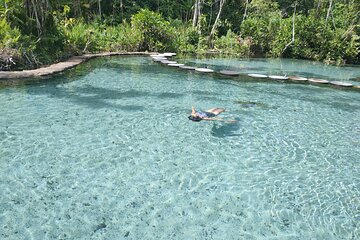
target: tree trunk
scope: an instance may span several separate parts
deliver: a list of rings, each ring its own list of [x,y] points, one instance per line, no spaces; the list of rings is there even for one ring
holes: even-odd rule
[[[120,8],[121,20],[122,22],[124,17],[123,14],[124,14],[123,9],[123,0],[120,0]]]
[[[102,15],[101,8],[101,0],[98,0],[98,9],[100,18],[100,20]]]
[[[38,32],[38,36],[40,36],[42,32],[42,25],[39,18],[38,14],[37,7],[34,0],[31,0],[33,10],[35,17],[37,28]]]
[[[195,0],[194,10],[193,21],[193,27],[197,27],[198,25],[200,13],[201,4],[201,0]]]
[[[217,2],[213,2],[215,3],[211,4],[210,8],[210,12],[209,17],[210,15],[209,19],[208,28],[210,28],[212,20],[213,12],[213,5]]]
[[[226,0],[220,0],[220,4],[218,13],[214,23],[212,29],[208,38],[208,43],[211,48],[212,46],[212,40],[214,35],[217,28],[218,23],[220,18],[221,13]]]
[[[333,11],[331,11],[332,20],[334,29],[336,29],[335,20],[334,16],[333,15]]]
[[[247,12],[249,1],[250,0],[246,0],[245,10],[244,13],[242,21],[244,21],[245,20],[247,16]]]
[[[329,6],[326,17],[326,25],[328,21],[328,19],[329,17],[331,12],[333,0],[330,0],[329,2]]]
[[[26,10],[26,12],[27,16],[30,16],[30,12],[31,4],[29,0],[24,0],[24,3],[23,3]]]
[[[321,3],[322,5],[322,0],[318,0],[317,8],[315,14],[315,18],[318,18],[320,13]]]
[[[295,39],[295,18],[296,14],[297,0],[295,3],[293,16],[292,21],[292,38],[290,42],[286,45],[282,51],[282,55],[290,45],[294,43]]]
[[[47,18],[48,18],[50,6],[48,0],[25,0],[23,1],[24,9],[25,7],[27,17],[28,17],[35,20],[36,24],[36,28],[38,33],[38,36],[40,36],[46,31],[45,26]]]

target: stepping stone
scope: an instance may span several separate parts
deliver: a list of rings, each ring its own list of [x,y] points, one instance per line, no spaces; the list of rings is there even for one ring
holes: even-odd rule
[[[308,81],[314,83],[324,84],[328,84],[329,82],[329,81],[322,79],[313,78],[309,78]]]
[[[289,79],[295,81],[303,82],[308,81],[308,79],[304,77],[294,76],[289,76]]]
[[[268,76],[267,75],[259,74],[248,74],[248,76],[256,78],[267,78]]]
[[[353,88],[360,89],[360,86],[356,86],[358,85],[354,86],[353,87]]]
[[[331,81],[330,84],[343,87],[352,87],[353,85],[354,84],[344,82],[336,81]]]
[[[205,73],[213,73],[214,71],[214,70],[206,68],[196,68],[195,71]]]
[[[236,76],[240,75],[240,73],[235,71],[226,70],[222,70],[221,69],[220,74],[231,76]]]
[[[166,57],[169,57],[176,56],[176,53],[162,53],[164,54],[160,54]]]
[[[153,61],[158,62],[160,62],[163,61],[168,59],[164,57],[159,57],[157,58],[153,58]]]
[[[185,64],[174,63],[172,64],[168,64],[168,66],[175,67],[185,66],[183,65]]]
[[[162,60],[161,63],[164,64],[175,64],[178,62],[174,61]]]
[[[179,68],[187,70],[194,70],[197,68],[195,67],[190,66],[182,65],[184,66],[179,66]]]
[[[283,76],[270,75],[269,78],[279,80],[287,80],[288,78],[289,77]]]
[[[156,54],[154,55],[150,55],[150,57],[167,57],[163,54]]]
[[[151,57],[151,58],[155,59],[166,58],[165,56],[155,56]]]

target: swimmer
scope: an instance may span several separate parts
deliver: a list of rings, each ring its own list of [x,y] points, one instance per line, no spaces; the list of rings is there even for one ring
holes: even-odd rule
[[[214,117],[225,111],[225,109],[221,108],[213,108],[206,111],[196,111],[194,107],[192,105],[192,110],[191,114],[188,118],[188,119],[193,121],[198,122],[202,120],[216,121],[235,122],[237,121],[235,120],[225,120],[221,118],[216,118]]]

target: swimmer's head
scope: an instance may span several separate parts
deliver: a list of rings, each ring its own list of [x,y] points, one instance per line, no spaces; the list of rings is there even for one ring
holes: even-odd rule
[[[195,114],[195,116],[191,115],[187,117],[189,118],[188,119],[192,121],[198,122],[202,120],[201,118],[196,116]]]

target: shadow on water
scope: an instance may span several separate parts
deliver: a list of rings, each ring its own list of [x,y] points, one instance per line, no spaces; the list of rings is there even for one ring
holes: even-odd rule
[[[127,70],[132,71],[143,68],[149,64],[145,63],[137,62],[137,64],[133,64],[127,63],[132,60],[128,58],[130,57],[124,56],[119,57],[112,57],[112,59],[120,59],[125,61],[123,62],[111,62],[109,59],[111,58],[97,58],[84,62],[77,66],[73,68],[67,70],[63,72],[57,73],[53,75],[38,77],[27,78],[13,79],[0,79],[0,88],[11,87],[16,87],[21,88],[25,86],[31,86],[44,84],[45,81],[47,85],[48,84],[54,84],[67,83],[79,80],[95,70],[99,70],[103,69],[105,70],[109,69],[116,72],[121,73]],[[131,57],[134,59],[141,59],[139,58]]]
[[[198,90],[194,90],[190,92],[193,94],[198,95],[203,95],[201,96],[206,95],[204,96],[213,95],[220,95],[219,93],[210,91]]]
[[[122,91],[109,89],[100,87],[96,87],[89,85],[82,87],[76,87],[69,89],[62,88],[55,85],[49,86],[47,87],[32,87],[28,89],[28,93],[34,95],[46,95],[52,98],[65,99],[69,100],[76,104],[83,105],[90,108],[116,108],[127,111],[136,111],[143,110],[145,107],[138,105],[123,105],[110,102],[106,100],[116,100],[130,98],[153,97],[162,99],[177,98],[182,97],[184,94],[172,93],[153,93],[146,91],[140,91],[134,90]]]
[[[297,100],[306,102],[313,103],[327,107],[333,108],[340,109],[347,112],[351,112],[360,110],[360,105],[355,105],[357,101],[359,103],[358,99],[350,96],[346,96],[346,98],[342,97],[335,97],[330,98],[326,95],[331,91],[325,86],[313,87],[313,88],[308,85],[300,85],[302,86],[294,85],[290,85],[286,87],[286,91],[282,91],[272,90],[266,89],[266,90],[258,88],[253,88],[252,91],[259,93],[263,93],[268,95],[272,95],[282,97],[286,99]],[[293,90],[296,90],[297,94],[294,94]],[[327,91],[322,91],[321,88],[322,88]],[[351,99],[351,101],[348,100]]]
[[[156,95],[157,98],[164,99],[179,98],[184,96],[184,94],[179,93],[165,92],[164,93],[160,93]]]
[[[263,109],[276,109],[279,107],[272,106],[268,104],[260,102],[249,101],[245,101],[237,100],[238,101],[234,101],[234,103],[239,105],[244,108],[250,108],[257,107]]]
[[[239,119],[238,117],[234,119],[238,121],[237,122],[225,123],[214,123],[214,124],[211,130],[211,135],[218,138],[232,137],[235,136],[241,136],[241,134],[237,133],[240,128],[240,121],[239,123],[240,117]]]
[[[0,89],[8,87],[15,88],[22,88],[28,86],[35,86],[42,85],[45,83],[50,85],[53,84],[63,84],[68,83],[82,79],[84,77],[97,68],[98,65],[105,61],[99,57],[98,59],[92,59],[81,64],[75,67],[59,73],[52,75],[37,77],[28,78],[10,79],[0,79]]]
[[[126,111],[137,111],[145,109],[143,106],[135,105],[122,105],[109,102],[105,100],[114,100],[131,97],[140,97],[149,95],[145,92],[137,91],[132,90],[123,92],[108,89],[89,86],[72,88],[73,89],[66,89],[59,87],[55,86],[51,88],[30,88],[28,91],[29,94],[38,95],[46,95],[52,98],[65,99],[70,101],[75,104],[82,105],[91,108],[95,109],[106,108],[115,108],[120,109]]]

